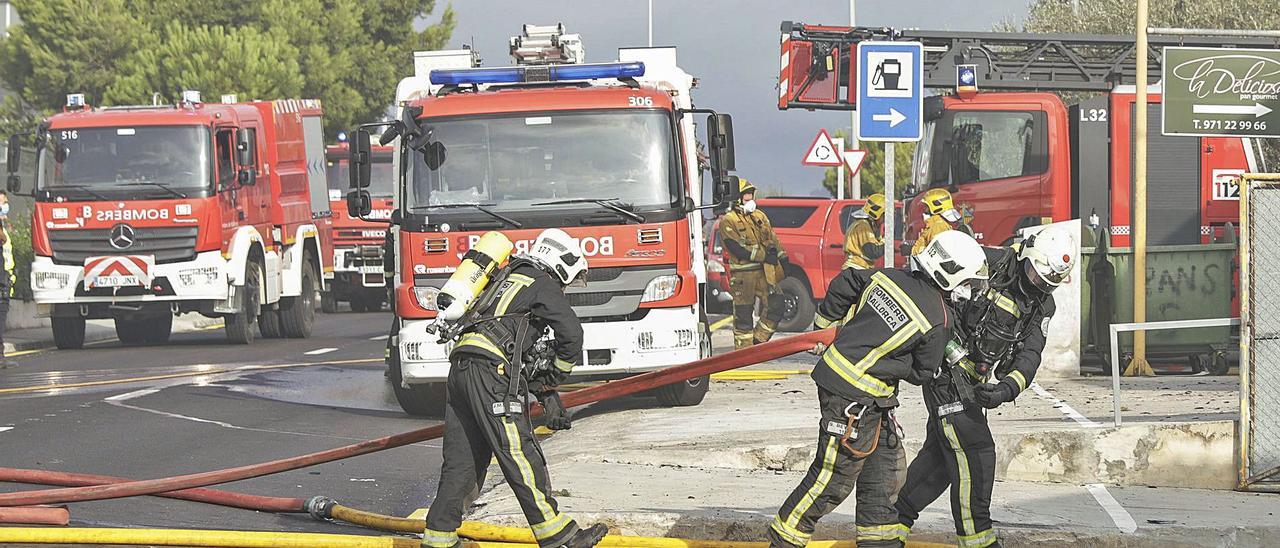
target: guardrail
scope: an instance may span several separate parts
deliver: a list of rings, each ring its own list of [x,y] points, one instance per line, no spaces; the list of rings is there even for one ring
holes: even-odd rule
[[[1118,336],[1120,332],[1166,330],[1192,328],[1221,327],[1240,325],[1240,318],[1216,318],[1210,319],[1181,320],[1110,324],[1110,353],[1112,370],[1113,388],[1114,426],[1118,427],[1122,424],[1120,397],[1120,368]]]

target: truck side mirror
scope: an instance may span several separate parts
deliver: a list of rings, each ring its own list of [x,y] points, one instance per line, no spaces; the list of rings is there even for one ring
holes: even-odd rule
[[[364,189],[370,187],[371,177],[371,150],[370,133],[367,129],[359,128],[354,132],[354,136],[349,149],[349,185],[351,189]]]
[[[237,130],[236,137],[237,141],[236,148],[236,162],[241,167],[253,167],[253,145],[251,132],[243,128]]]
[[[21,155],[20,150],[20,142],[19,135],[10,135],[8,141],[6,154],[7,172],[12,175],[18,172]]]
[[[708,116],[707,138],[712,182],[712,192],[713,202],[722,206],[736,200],[738,196],[738,179],[728,174],[735,169],[735,162],[732,123],[731,115],[718,113]]]
[[[368,216],[372,210],[372,202],[370,193],[366,190],[360,189],[350,190],[346,197],[348,217],[360,219]]]

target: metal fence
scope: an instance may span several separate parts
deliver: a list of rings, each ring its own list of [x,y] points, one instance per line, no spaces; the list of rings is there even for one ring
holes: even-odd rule
[[[1242,179],[1241,281],[1241,418],[1237,443],[1239,469],[1238,486],[1241,490],[1280,491],[1280,174],[1250,174]]]

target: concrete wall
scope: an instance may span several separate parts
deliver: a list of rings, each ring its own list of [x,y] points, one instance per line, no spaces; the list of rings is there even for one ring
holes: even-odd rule
[[[5,324],[7,330],[47,327],[50,325],[49,318],[35,318],[35,312],[36,306],[33,302],[23,301],[13,298],[10,302],[10,307]]]

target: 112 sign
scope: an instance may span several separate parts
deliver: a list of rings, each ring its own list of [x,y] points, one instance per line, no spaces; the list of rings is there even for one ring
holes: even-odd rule
[[[1229,200],[1238,201],[1240,197],[1239,184],[1240,176],[1244,174],[1246,170],[1238,169],[1214,169],[1212,176],[1212,200]]]

